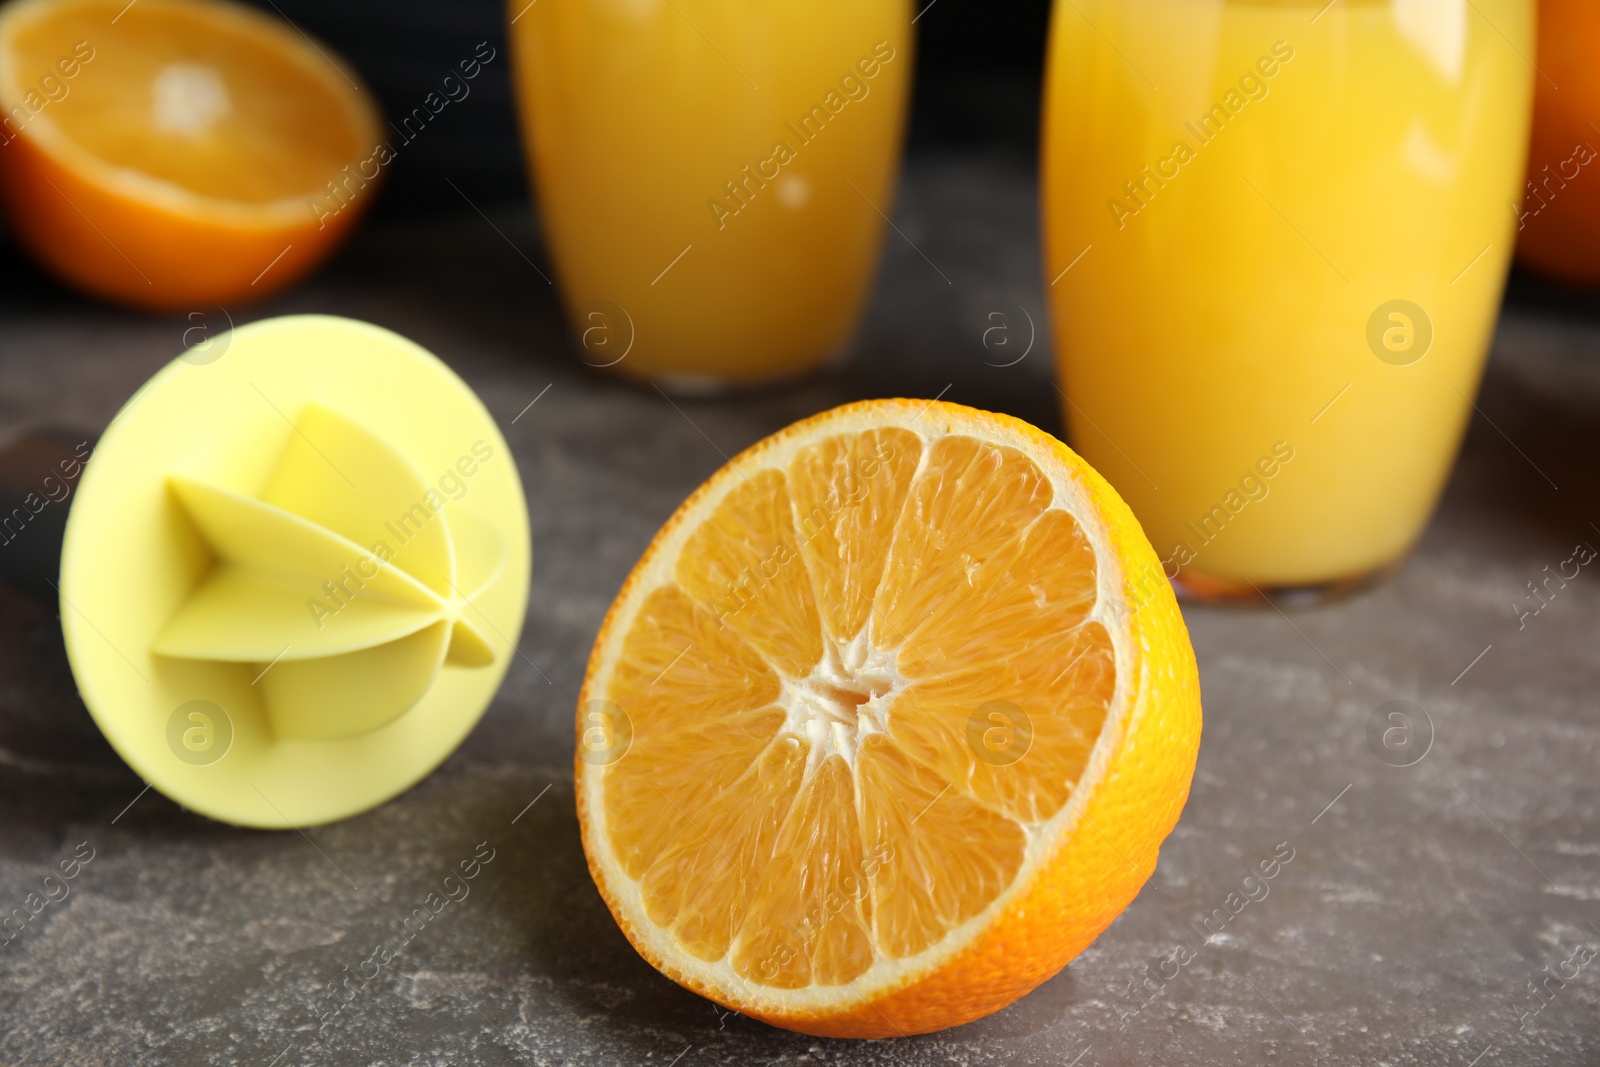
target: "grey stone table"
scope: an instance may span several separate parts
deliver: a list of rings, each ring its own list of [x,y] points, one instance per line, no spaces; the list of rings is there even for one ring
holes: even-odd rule
[[[250,314],[326,311],[369,319],[409,335],[447,359],[483,396],[516,450],[531,507],[535,555],[529,619],[504,689],[472,737],[431,778],[376,812],[303,834],[242,831],[188,813],[144,786],[108,749],[77,702],[59,647],[54,607],[0,593],[0,912],[17,907],[61,861],[88,855],[64,899],[46,906],[0,954],[0,1064],[753,1064],[1346,1064],[1571,1065],[1600,1063],[1600,961],[1563,980],[1600,941],[1600,579],[1587,568],[1521,630],[1511,603],[1582,540],[1600,544],[1600,315],[1533,297],[1511,302],[1461,463],[1417,554],[1389,584],[1340,604],[1297,612],[1187,610],[1204,684],[1206,724],[1191,800],[1152,880],[1125,914],[1065,972],[997,1016],[946,1033],[878,1043],[816,1040],[726,1014],[662,978],[632,952],[592,886],[580,850],[571,784],[572,709],[591,641],[609,601],[659,523],[727,455],[797,418],[862,395],[935,396],[1013,412],[1059,431],[1045,338],[1016,366],[1000,369],[980,341],[992,310],[1042,310],[1032,176],[1021,163],[926,159],[909,170],[875,301],[848,369],[784,392],[679,404],[583,369],[567,347],[526,209],[372,228],[318,279]],[[185,321],[140,317],[81,302],[31,278],[11,260],[12,279],[0,289],[0,432],[36,418],[102,426],[139,382],[178,351]],[[465,900],[451,905],[340,1013],[318,1027],[318,991],[353,968],[480,841],[494,852]],[[1369,717],[1391,698],[1420,704],[1436,731],[1427,758],[1405,769],[1380,763],[1366,742]],[[1201,924],[1281,842],[1294,859],[1218,933]],[[1181,942],[1198,952],[1181,970],[1161,965]]]

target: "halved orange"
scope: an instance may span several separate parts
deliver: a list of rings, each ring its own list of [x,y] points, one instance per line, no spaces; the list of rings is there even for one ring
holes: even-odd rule
[[[597,886],[635,949],[670,978],[726,1006],[780,1026],[824,1036],[881,1037],[942,1029],[998,1010],[1057,972],[1130,904],[1186,800],[1200,736],[1199,680],[1187,632],[1158,560],[1130,511],[1105,481],[1059,441],[1019,420],[947,403],[881,399],[849,405],[798,423],[743,452],[698,490],[655,537],[602,624],[579,701],[576,788],[586,854]]]
[[[302,277],[334,249],[371,200],[390,150],[380,147],[380,121],[372,95],[334,55],[284,23],[248,8],[212,0],[19,0],[0,11],[0,193],[13,232],[41,263],[63,279],[99,296],[151,309],[195,310],[260,298]]]
[[[1600,119],[1600,66],[1594,58],[1600,47],[1600,6],[1590,0],[1540,0],[1538,5],[1536,52],[1538,62],[1526,184],[1510,204],[1518,220],[1516,253],[1519,263],[1543,275],[1577,286],[1600,287],[1600,184],[1594,177]]]

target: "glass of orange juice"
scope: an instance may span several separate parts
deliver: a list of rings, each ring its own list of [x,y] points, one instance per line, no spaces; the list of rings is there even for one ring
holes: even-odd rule
[[[585,362],[687,391],[776,380],[816,368],[841,352],[859,318],[875,268],[897,170],[912,62],[909,0],[767,0],[510,0],[509,13],[516,90],[541,217],[562,295]]]
[[[1327,594],[1379,576],[1403,559],[1436,504],[1471,410],[1507,270],[1515,220],[1505,207],[1521,186],[1532,94],[1534,0],[1070,0],[1055,8],[1046,85],[1042,185],[1046,263],[1064,408],[1073,443],[1128,499],[1162,558],[1168,577],[1201,597],[1229,598],[1292,590]]]

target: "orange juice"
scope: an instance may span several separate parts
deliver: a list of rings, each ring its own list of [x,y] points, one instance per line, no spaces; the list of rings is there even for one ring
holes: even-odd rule
[[[754,5],[728,0],[511,0],[509,11],[517,92],[543,225],[562,294],[585,361],[633,376],[689,388],[774,379],[816,367],[841,350],[861,313],[891,205],[912,62],[909,5],[903,0],[780,0]]]
[[[1050,49],[1042,175],[1047,270],[1066,416],[1075,446],[1114,483],[1143,522],[1171,577],[1218,595],[1353,582],[1402,558],[1436,503],[1470,413],[1506,272],[1515,222],[1505,204],[1518,190],[1528,134],[1534,23],[1530,0],[1075,0],[1056,8]]]

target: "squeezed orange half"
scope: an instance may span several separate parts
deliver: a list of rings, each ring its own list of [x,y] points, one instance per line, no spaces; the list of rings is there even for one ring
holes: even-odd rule
[[[281,22],[246,7],[210,0],[21,0],[0,11],[0,191],[9,226],[34,257],[60,278],[94,295],[142,307],[181,311],[259,299],[296,281],[328,256],[367,207],[379,178],[380,123],[372,96],[332,54]]]

